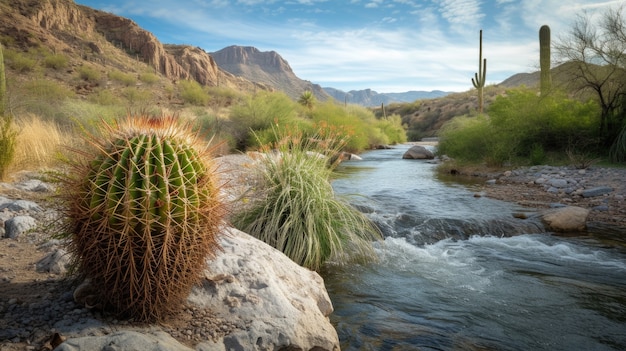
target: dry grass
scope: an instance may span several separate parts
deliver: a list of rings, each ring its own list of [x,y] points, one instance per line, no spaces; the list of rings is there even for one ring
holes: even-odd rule
[[[16,122],[19,132],[17,139],[15,154],[13,162],[9,168],[9,172],[13,173],[25,170],[35,170],[52,167],[59,165],[63,157],[63,153],[66,146],[76,145],[79,141],[78,136],[69,131],[64,131],[55,123],[51,121],[46,121],[35,115],[30,114],[17,118]]]

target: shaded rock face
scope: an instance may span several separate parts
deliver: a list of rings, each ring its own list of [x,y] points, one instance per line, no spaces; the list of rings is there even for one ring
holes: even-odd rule
[[[405,152],[402,158],[405,159],[434,159],[435,156],[434,156],[433,152],[420,145],[415,145]]]

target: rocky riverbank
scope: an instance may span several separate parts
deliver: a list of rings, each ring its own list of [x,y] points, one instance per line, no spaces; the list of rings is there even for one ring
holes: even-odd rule
[[[599,223],[626,230],[626,168],[614,168],[592,167],[585,169],[577,169],[573,167],[533,166],[495,172],[487,172],[478,170],[461,172],[463,176],[468,176],[475,179],[481,179],[485,182],[479,194],[489,197],[519,204],[523,206],[535,208],[552,208],[566,206],[578,206],[589,210],[588,222]]]
[[[328,317],[333,309],[322,279],[318,274],[298,266],[278,251],[246,234],[225,225],[220,242],[224,250],[216,259],[208,262],[202,284],[194,288],[184,308],[166,323],[143,325],[123,320],[86,306],[80,302],[89,297],[89,286],[85,285],[66,277],[68,260],[59,241],[50,238],[60,230],[58,214],[51,199],[55,187],[35,173],[16,174],[14,182],[0,184],[0,289],[0,351],[31,350],[137,350],[251,350],[302,349],[339,350],[338,336]],[[256,181],[249,170],[254,161],[243,154],[218,158],[224,186],[224,195],[228,202],[241,203]]]

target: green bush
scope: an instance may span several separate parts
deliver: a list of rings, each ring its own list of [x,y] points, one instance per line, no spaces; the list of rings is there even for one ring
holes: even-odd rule
[[[4,55],[8,65],[10,68],[20,73],[30,72],[34,71],[37,65],[37,61],[35,59],[28,57],[22,53],[17,52],[12,50],[5,50]]]
[[[209,100],[209,96],[207,93],[198,82],[189,80],[185,80],[179,82],[180,95],[184,102],[190,104],[200,106],[206,106]]]
[[[101,80],[102,76],[100,72],[95,69],[94,67],[87,65],[82,65],[78,70],[78,75],[80,79],[91,82],[96,82],[100,80]]]
[[[571,147],[572,140],[581,145],[593,145],[599,125],[599,116],[597,107],[593,102],[583,103],[569,99],[554,92],[547,96],[539,97],[535,91],[528,89],[512,89],[504,96],[499,96],[490,104],[487,116],[456,118],[446,124],[440,131],[439,153],[446,154],[451,157],[473,162],[485,162],[496,165],[515,160],[524,160],[531,163],[540,162],[549,153],[556,153],[565,156],[565,151]]]
[[[67,67],[68,62],[68,58],[64,55],[60,54],[53,54],[51,55],[47,55],[44,59],[44,65],[49,68],[56,70],[59,70],[64,68]]]
[[[122,103],[119,98],[113,94],[109,89],[103,89],[89,95],[87,99],[91,102],[96,104],[105,105],[114,105]]]
[[[129,104],[133,105],[137,104],[141,104],[149,102],[152,98],[152,91],[148,90],[139,89],[135,87],[128,87],[123,89],[122,96],[127,100]]]
[[[405,128],[402,123],[402,117],[396,114],[394,114],[385,118],[377,120],[375,124],[374,123],[375,128],[379,129],[386,138],[386,142],[380,144],[396,144],[405,143],[407,140],[407,134]]]
[[[275,124],[281,126],[294,124],[298,116],[298,107],[295,102],[282,92],[260,92],[252,96],[250,96],[231,108],[230,115],[229,132],[235,140],[237,149],[244,150],[251,146],[258,145],[257,138],[253,136],[253,132],[261,135],[260,139],[264,142],[271,141],[274,135],[271,130]]]
[[[153,73],[149,72],[146,72],[139,75],[139,80],[147,84],[153,84],[159,81],[159,76]]]
[[[369,128],[371,128],[371,124],[375,119],[371,111],[364,111],[364,108],[353,105],[347,107],[337,104],[332,101],[325,101],[327,102],[317,104],[315,109],[311,111],[311,115],[314,122],[327,124],[328,126],[342,131],[349,138],[349,142],[345,146],[346,151],[355,152],[355,153],[369,148],[371,144],[369,138],[371,135]]]
[[[127,86],[130,86],[135,84],[136,83],[136,79],[134,75],[132,74],[125,73],[117,70],[115,70],[108,73],[109,80],[110,79],[119,82]]]
[[[336,196],[330,183],[331,169],[326,158],[312,156],[311,152],[331,156],[340,150],[341,139],[333,139],[330,134],[311,135],[309,138],[300,132],[287,131],[283,134],[276,131],[278,142],[264,146],[265,155],[262,159],[259,170],[265,183],[261,190],[262,194],[250,209],[237,215],[233,220],[236,227],[256,237],[283,252],[295,262],[312,270],[319,270],[327,260],[342,263],[354,258],[369,260],[376,258],[370,241],[381,239],[379,231],[364,215]],[[336,145],[331,149],[320,147],[322,145]],[[341,134],[335,137],[342,138]]]

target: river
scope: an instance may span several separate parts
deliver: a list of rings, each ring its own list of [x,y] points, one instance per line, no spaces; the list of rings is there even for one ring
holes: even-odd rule
[[[473,196],[479,185],[438,177],[433,164],[417,160],[403,160],[402,155],[409,146],[401,145],[393,149],[370,151],[362,154],[363,160],[345,162],[338,169],[339,177],[332,182],[336,193],[349,198],[351,203],[371,218],[381,229],[385,237],[384,242],[376,244],[377,262],[365,265],[329,266],[322,273],[335,310],[330,319],[338,331],[343,350],[626,350],[626,250],[622,247],[611,247],[589,236],[564,237],[545,232],[530,210],[505,202]],[[529,219],[516,219],[512,214],[525,212]]]

